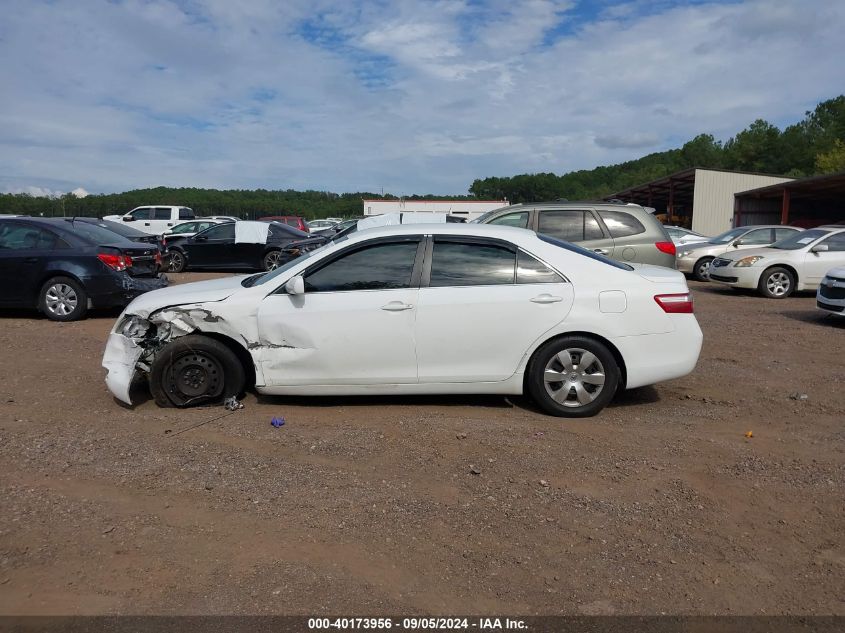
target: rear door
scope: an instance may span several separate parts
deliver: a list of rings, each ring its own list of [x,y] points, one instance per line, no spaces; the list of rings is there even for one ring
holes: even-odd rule
[[[151,218],[148,225],[149,229],[148,232],[156,234],[162,234],[169,230],[178,223],[177,218],[173,216],[177,214],[177,210],[170,207],[154,207],[151,211]]]
[[[604,255],[611,256],[614,250],[614,240],[602,227],[592,209],[581,209],[537,210],[537,232],[549,235],[568,242],[574,243]]]
[[[524,354],[538,337],[564,319],[572,305],[573,295],[571,285],[538,259],[506,242],[460,236],[436,236],[430,241],[420,289],[415,332],[420,383],[497,382],[512,376]]]

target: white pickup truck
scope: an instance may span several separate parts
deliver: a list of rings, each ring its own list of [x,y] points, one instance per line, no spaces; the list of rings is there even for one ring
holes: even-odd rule
[[[186,221],[195,219],[195,214],[191,208],[179,206],[140,206],[124,215],[114,215],[104,216],[103,220],[109,220],[117,222],[123,222],[127,225],[150,234],[160,235],[168,231],[178,224]]]

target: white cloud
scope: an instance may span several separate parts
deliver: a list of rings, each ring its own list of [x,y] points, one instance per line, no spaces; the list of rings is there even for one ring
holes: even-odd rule
[[[845,4],[836,0],[753,0],[729,4],[616,3],[592,18],[586,0],[395,1],[264,0],[236,3],[225,0],[149,0],[54,2],[15,0],[5,3],[0,30],[0,86],[0,189],[67,191],[81,185],[89,191],[123,190],[152,184],[216,187],[315,188],[339,191],[384,189],[399,193],[464,193],[474,178],[538,171],[559,173],[634,158],[647,151],[676,146],[704,131],[725,139],[759,116],[780,124],[798,119],[819,100],[837,95],[845,84],[845,41],[841,36]]]

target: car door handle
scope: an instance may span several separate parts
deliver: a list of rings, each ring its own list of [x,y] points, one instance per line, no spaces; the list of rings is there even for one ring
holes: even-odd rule
[[[150,226],[150,223],[149,222],[145,222],[144,226],[145,225],[146,226]]]
[[[550,295],[551,294],[542,294],[532,298],[530,301],[535,303],[546,304],[561,302],[563,300],[562,297]]]
[[[381,307],[382,310],[388,311],[392,311],[396,312],[401,311],[412,309],[413,305],[404,303],[399,301],[393,301]]]
[[[35,257],[31,257],[29,258],[25,258],[23,261],[23,263],[31,264],[32,263],[36,263],[40,260],[39,259]]]
[[[607,255],[609,251],[605,249],[599,248],[595,249],[592,250],[598,254]]]

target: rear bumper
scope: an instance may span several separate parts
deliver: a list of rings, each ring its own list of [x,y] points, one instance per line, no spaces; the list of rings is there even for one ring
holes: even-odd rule
[[[84,280],[85,287],[94,308],[122,307],[128,305],[133,299],[142,294],[149,291],[166,287],[169,279],[163,274],[153,277],[133,277],[124,272],[120,273],[101,275]]]
[[[692,372],[696,365],[701,351],[703,335],[694,315],[679,314],[670,316],[674,327],[672,332],[646,335],[619,337],[611,340],[625,359],[627,374],[626,388],[635,388],[681,377]]]

